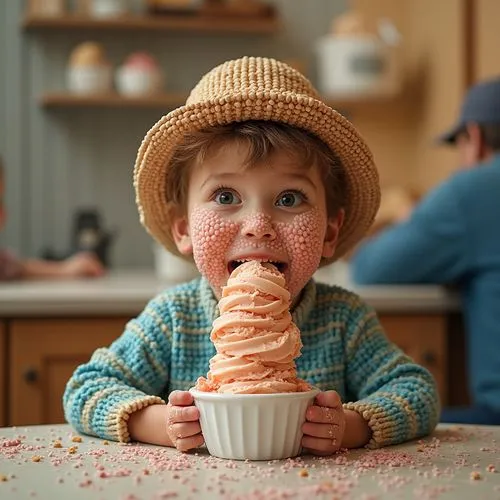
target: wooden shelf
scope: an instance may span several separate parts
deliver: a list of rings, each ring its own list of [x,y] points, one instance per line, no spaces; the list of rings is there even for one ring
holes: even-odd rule
[[[120,108],[156,108],[171,109],[185,104],[189,92],[164,93],[145,97],[126,97],[114,92],[115,93],[92,95],[77,95],[61,91],[45,94],[41,97],[40,102],[42,106],[54,108],[57,107],[97,107]],[[358,99],[344,99],[334,100],[326,98],[325,103],[337,110],[351,110],[359,108],[361,106],[377,106],[385,105],[389,102],[394,102],[399,96],[378,97]]]
[[[42,106],[54,108],[59,107],[99,107],[122,108],[155,108],[172,109],[185,103],[187,97],[187,93],[167,93],[143,97],[125,97],[116,93],[97,95],[76,95],[62,92],[60,93],[51,93],[43,95],[40,102]]]
[[[92,30],[148,30],[202,33],[237,34],[271,34],[277,32],[279,28],[279,23],[275,16],[249,17],[240,16],[226,17],[218,17],[198,14],[152,15],[128,15],[107,19],[97,19],[85,15],[69,14],[57,17],[28,15],[23,20],[23,28],[27,30],[67,30],[71,29]]]

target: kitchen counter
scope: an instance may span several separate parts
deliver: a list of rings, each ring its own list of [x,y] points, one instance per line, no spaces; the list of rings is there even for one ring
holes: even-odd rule
[[[361,498],[365,499],[418,498],[460,499],[500,497],[500,427],[439,425],[433,435],[422,440],[373,451],[363,449],[350,451],[325,458],[306,456],[298,459],[267,462],[230,461],[210,457],[204,448],[195,453],[182,454],[173,449],[140,444],[122,445],[87,436],[77,436],[68,425],[0,428],[0,496],[3,500],[24,498],[47,499],[57,498],[86,499],[102,498],[139,499],[198,499],[248,500],[255,499]]]
[[[143,309],[147,302],[163,289],[167,288],[169,284],[157,278],[153,271],[115,271],[102,278],[96,279],[53,281],[27,281],[0,283],[0,317],[58,316],[107,315],[136,315]],[[332,284],[336,283],[357,293],[380,313],[409,313],[423,311],[430,313],[439,313],[459,310],[460,304],[458,296],[442,287],[436,286],[356,286],[350,284],[346,270],[342,267],[341,272],[328,269],[318,271],[317,280]]]

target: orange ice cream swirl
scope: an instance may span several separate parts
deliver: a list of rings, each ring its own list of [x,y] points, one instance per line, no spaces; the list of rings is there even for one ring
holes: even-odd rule
[[[298,328],[293,322],[289,309],[290,303],[290,294],[287,289],[284,276],[272,265],[251,261],[241,265],[234,270],[222,292],[222,296],[219,302],[220,316],[214,321],[211,336],[217,353],[210,361],[210,369],[206,378],[200,377],[197,382],[197,389],[205,391],[229,393],[272,393],[305,391],[311,389],[308,384],[296,376],[295,358],[299,356],[302,345]]]

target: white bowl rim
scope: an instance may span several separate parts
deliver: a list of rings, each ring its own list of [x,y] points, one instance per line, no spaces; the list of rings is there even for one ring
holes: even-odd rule
[[[201,391],[193,387],[188,390],[194,396],[195,400],[222,400],[226,401],[231,400],[256,399],[307,399],[320,393],[321,390],[313,386],[309,391],[277,393],[238,394],[228,393],[221,393]]]

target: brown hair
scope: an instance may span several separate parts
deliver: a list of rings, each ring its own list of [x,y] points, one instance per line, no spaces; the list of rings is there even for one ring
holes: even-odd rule
[[[174,152],[166,180],[166,198],[171,201],[167,210],[185,210],[190,173],[194,165],[200,164],[214,149],[232,141],[248,144],[248,151],[245,166],[250,168],[269,158],[275,151],[288,151],[306,169],[318,164],[325,189],[328,215],[332,216],[345,206],[347,185],[344,171],[337,155],[318,138],[309,132],[280,122],[260,121],[247,121],[214,127],[187,135]]]

